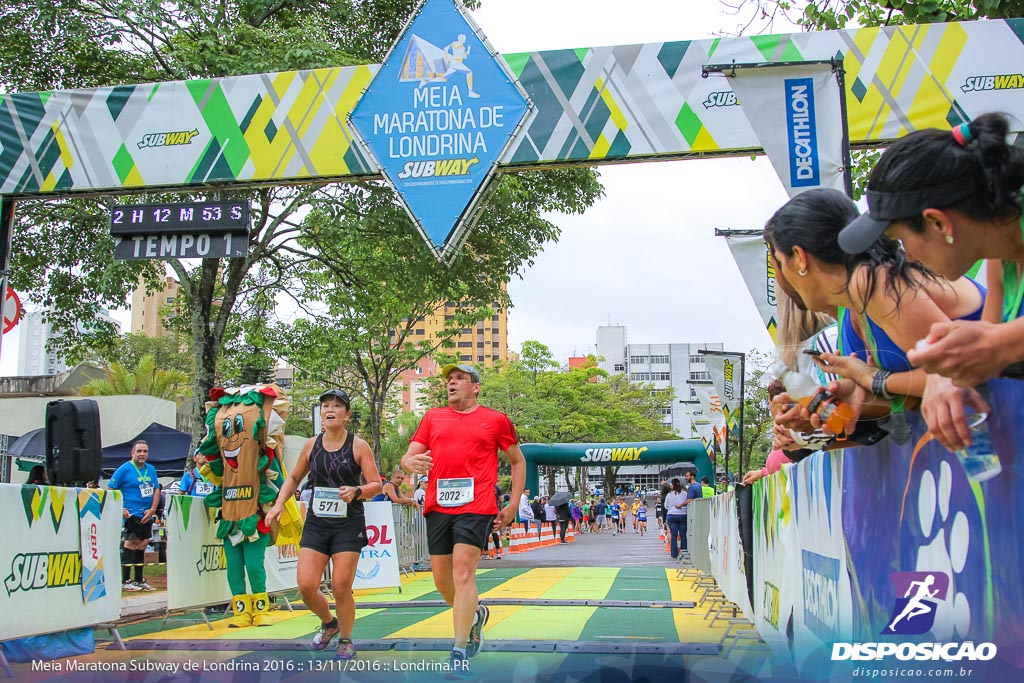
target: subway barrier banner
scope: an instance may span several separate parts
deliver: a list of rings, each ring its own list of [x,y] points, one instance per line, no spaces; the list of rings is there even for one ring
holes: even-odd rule
[[[766,328],[775,342],[778,324],[777,318],[776,278],[768,247],[760,235],[746,235],[726,234],[725,238],[735,262]]]
[[[699,570],[707,573],[711,573],[711,559],[709,553],[709,545],[711,534],[711,508],[713,497],[692,500],[687,506],[688,510],[687,530],[688,538],[688,548],[692,564]]]
[[[850,638],[853,607],[850,578],[847,569],[847,552],[842,523],[842,505],[844,498],[842,479],[843,455],[838,451],[829,451],[805,460],[796,469],[793,479],[793,496],[797,543],[792,549],[802,586],[802,604],[796,604],[794,610],[794,657],[799,664],[821,647]],[[861,482],[865,487],[861,494],[867,496],[867,482]],[[862,500],[861,505],[867,505],[869,500]]]
[[[739,535],[738,519],[736,507],[735,492],[730,491],[711,498],[709,553],[712,574],[727,599],[739,606],[746,618],[751,619],[753,614],[749,598],[743,564],[744,560]]]
[[[230,601],[231,593],[227,581],[226,562],[222,540],[216,537],[216,524],[213,520],[213,512],[204,504],[204,498],[180,494],[169,497],[167,519],[167,593],[168,609],[185,609]],[[296,572],[298,551],[297,543],[278,546],[269,545],[265,550],[266,586],[269,594],[297,588]]]
[[[838,79],[830,63],[738,68],[728,74],[736,98],[790,197],[809,189],[824,188],[844,190],[843,116]]]
[[[364,502],[368,545],[361,551],[353,587],[355,589],[394,587],[401,586],[399,566],[399,551],[397,541],[397,531],[394,520],[393,505],[389,500],[376,502]]]
[[[94,594],[83,599],[83,537],[80,524],[78,488],[0,484],[0,514],[5,521],[4,541],[0,546],[0,578],[3,582],[0,600],[0,641],[73,629],[117,620],[120,616],[121,598],[120,581],[107,583],[104,596]],[[119,556],[120,534],[122,522],[122,501],[119,492],[101,492],[97,499],[98,523],[95,538],[98,559]]]
[[[777,656],[789,656],[789,645],[787,631],[792,625],[793,612],[802,594],[802,582],[800,578],[800,566],[795,553],[790,550],[796,547],[797,531],[794,518],[795,513],[792,490],[793,477],[795,470],[794,465],[784,465],[775,476],[764,477],[753,484],[754,584],[755,625],[765,642]]]
[[[107,491],[100,489],[79,489],[77,498],[80,523],[80,533],[82,576],[81,584],[83,601],[87,604],[105,596],[107,592],[105,567],[102,543],[101,518],[104,498],[108,495]],[[119,566],[115,563],[115,581]]]

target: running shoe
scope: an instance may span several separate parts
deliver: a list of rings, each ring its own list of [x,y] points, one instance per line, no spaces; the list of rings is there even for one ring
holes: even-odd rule
[[[316,651],[321,651],[325,649],[329,646],[330,642],[339,632],[338,623],[335,617],[330,623],[322,624],[313,638],[311,644],[311,648]]]
[[[334,657],[337,660],[351,660],[356,658],[357,654],[355,646],[352,640],[347,638],[341,638]]]
[[[122,592],[138,592],[142,590],[142,588],[133,582],[129,581],[122,584]]]
[[[474,623],[471,629],[466,648],[466,653],[467,657],[471,658],[477,654],[481,648],[484,640],[483,629],[487,622],[489,617],[489,610],[487,606],[482,604],[478,604]]]
[[[465,654],[452,650],[449,662],[449,669],[445,679],[454,680],[464,680],[472,677],[469,660]]]
[[[146,582],[144,579],[142,582],[136,582],[136,586],[137,586],[139,590],[149,592],[154,591],[157,589]]]

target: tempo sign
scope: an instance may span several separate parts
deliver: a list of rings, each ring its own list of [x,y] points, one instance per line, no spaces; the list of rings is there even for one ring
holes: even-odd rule
[[[111,233],[115,239],[115,258],[123,260],[142,259],[201,258],[244,257],[248,251],[249,239],[250,208],[247,201],[177,204],[120,205],[113,207],[111,214]]]

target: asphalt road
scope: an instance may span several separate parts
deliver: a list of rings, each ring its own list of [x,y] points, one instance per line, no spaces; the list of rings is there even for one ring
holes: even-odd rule
[[[675,565],[659,539],[656,521],[650,520],[647,535],[633,534],[631,522],[627,522],[626,533],[614,535],[610,532],[577,535],[575,541],[565,545],[557,544],[517,554],[507,554],[501,559],[480,559],[479,568],[489,568],[499,566],[528,567],[574,567],[578,566],[605,567],[660,566],[670,567]]]

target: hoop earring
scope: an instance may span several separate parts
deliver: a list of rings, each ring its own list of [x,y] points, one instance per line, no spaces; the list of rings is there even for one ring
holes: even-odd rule
[[[945,236],[945,240],[948,245],[953,245],[954,243],[954,239],[952,235],[947,235]]]
[[[806,269],[805,269],[798,271],[798,275],[802,277],[803,277],[807,276],[808,272]]]

